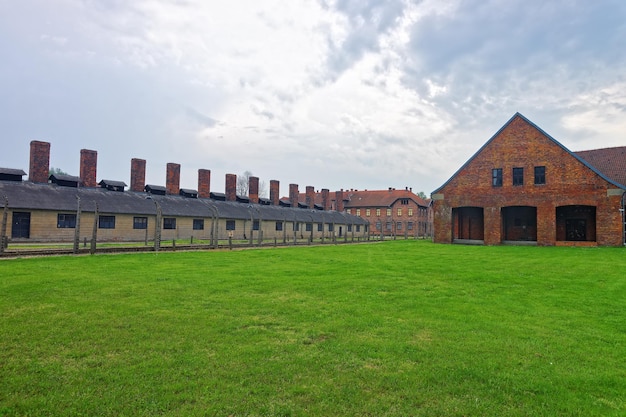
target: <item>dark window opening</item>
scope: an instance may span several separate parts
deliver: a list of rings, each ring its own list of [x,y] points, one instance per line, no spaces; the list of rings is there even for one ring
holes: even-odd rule
[[[492,169],[492,186],[495,187],[501,187],[502,185],[502,168],[495,168],[497,169]]]
[[[31,212],[13,212],[12,219],[12,227],[11,238],[30,238],[30,226]]]
[[[115,229],[115,216],[112,216],[100,215],[98,221],[98,228],[103,229]]]
[[[226,223],[226,230],[233,231],[231,230],[235,230],[235,220],[227,220]]]
[[[323,230],[323,223],[318,223],[317,226],[317,230],[318,232],[322,232]]]
[[[169,230],[173,230],[176,229],[176,218],[163,218],[163,229]]]
[[[534,184],[537,185],[542,185],[546,183],[545,170],[545,166],[536,166],[538,167],[534,167]]]
[[[305,231],[310,232],[313,230],[312,223],[308,223],[307,222]]]
[[[259,220],[254,220],[253,223],[253,230],[258,231],[259,229]]]
[[[147,217],[134,217],[133,222],[133,229],[147,229]]]
[[[204,219],[193,219],[193,230],[204,230]]]
[[[276,222],[275,230],[278,231],[282,231],[283,229],[283,222],[279,221]]]
[[[74,214],[58,214],[57,221],[57,228],[75,228],[76,226],[76,215]]]
[[[587,241],[587,236],[586,232],[587,228],[587,224],[585,219],[566,219],[566,236],[568,241]]]
[[[513,186],[522,186],[524,183],[524,169],[520,167],[516,167],[518,168],[513,168]]]

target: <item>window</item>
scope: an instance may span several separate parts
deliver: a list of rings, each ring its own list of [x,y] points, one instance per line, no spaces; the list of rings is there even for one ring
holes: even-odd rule
[[[57,219],[57,228],[75,228],[76,226],[76,215],[74,214],[58,214]]]
[[[501,187],[503,183],[502,178],[502,168],[495,168],[497,169],[492,169],[492,186],[495,187]]]
[[[542,185],[546,183],[545,172],[545,166],[538,166],[534,167],[534,184],[537,185]]]
[[[275,230],[278,231],[282,231],[283,229],[283,222],[279,221],[276,222]]]
[[[397,222],[396,226],[396,230],[402,230],[402,222]]]
[[[404,205],[408,205],[409,203],[409,199],[401,199],[401,204]]]
[[[392,212],[391,208],[389,208],[386,210],[386,214],[389,218],[392,214]]]
[[[397,216],[401,217],[402,215],[402,208],[398,208],[397,211]]]
[[[173,230],[176,229],[176,218],[163,218],[163,229],[169,230]]]
[[[297,222],[293,224],[293,230],[296,231],[300,231],[300,223]]]
[[[392,229],[392,222],[388,221],[387,223],[386,221],[386,230],[391,231]]]
[[[133,222],[133,229],[147,229],[147,217],[134,217]]]
[[[381,230],[382,226],[381,221],[377,221],[376,224],[376,230]]]
[[[376,216],[380,217],[381,213],[381,211],[378,207],[378,209],[376,209]]]
[[[323,223],[318,223],[317,226],[317,231],[319,232],[323,231]]]
[[[334,225],[331,223],[329,223],[328,226],[328,230],[329,232],[333,232],[334,230]]]
[[[258,231],[259,229],[259,220],[254,220],[253,223],[253,230]]]
[[[413,230],[413,221],[412,223],[411,221],[407,223],[407,230]]]
[[[98,228],[103,229],[115,229],[115,216],[110,216],[100,215],[98,221]]]
[[[227,220],[226,223],[226,230],[233,231],[231,230],[235,230],[235,220]]]
[[[524,183],[524,172],[523,168],[519,167],[515,167],[514,169],[513,167],[513,186],[522,186]]]
[[[366,216],[369,217],[370,217],[370,213],[371,215],[370,210],[369,208],[367,209],[366,210]]]
[[[204,230],[204,219],[193,219],[193,230]]]
[[[357,225],[356,228],[357,230],[356,231],[357,233],[360,232],[360,225]]]
[[[311,232],[312,230],[312,223],[306,223],[306,230],[307,232]]]
[[[352,224],[348,224],[347,227],[347,232],[352,232]]]
[[[361,215],[361,211],[360,209],[356,209],[356,216],[360,216]]]
[[[408,216],[413,216],[413,208],[408,208]]]

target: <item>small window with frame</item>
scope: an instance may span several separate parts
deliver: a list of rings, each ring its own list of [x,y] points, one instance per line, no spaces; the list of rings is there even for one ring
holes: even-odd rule
[[[537,185],[542,185],[546,184],[546,167],[544,166],[538,166],[534,167],[534,184]]]
[[[524,183],[524,169],[521,167],[514,167],[512,171],[513,176],[513,180],[512,185],[515,186],[522,186]]]
[[[492,169],[492,186],[495,187],[501,187],[503,184],[503,179],[502,168],[496,168]]]

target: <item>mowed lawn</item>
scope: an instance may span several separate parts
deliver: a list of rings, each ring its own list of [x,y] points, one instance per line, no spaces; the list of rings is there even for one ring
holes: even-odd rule
[[[369,244],[203,252],[89,256],[0,260],[0,416],[523,416],[626,416],[626,250],[622,248],[484,247],[437,245],[422,241],[389,241]]]

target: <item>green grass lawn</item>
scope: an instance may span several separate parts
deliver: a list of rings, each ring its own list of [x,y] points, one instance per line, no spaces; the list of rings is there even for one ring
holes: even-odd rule
[[[0,260],[0,416],[411,416],[626,416],[626,251],[621,248],[499,247],[450,246],[410,240],[367,244],[221,251],[18,259]]]

